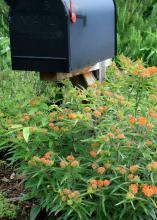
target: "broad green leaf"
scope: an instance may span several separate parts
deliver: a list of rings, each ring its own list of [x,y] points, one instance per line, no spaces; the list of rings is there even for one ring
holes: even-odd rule
[[[24,129],[23,127],[23,136],[26,142],[28,142],[30,134],[30,132],[29,127],[25,127]]]
[[[35,220],[37,217],[41,209],[42,208],[38,205],[33,205],[30,212],[30,220]]]

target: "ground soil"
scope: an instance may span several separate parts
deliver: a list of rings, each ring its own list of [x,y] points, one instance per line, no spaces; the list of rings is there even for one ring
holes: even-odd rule
[[[8,198],[20,207],[18,212],[17,215],[17,220],[29,220],[29,213],[33,202],[32,201],[24,202],[20,202],[20,198],[26,193],[23,187],[22,181],[23,183],[23,181],[21,177],[17,176],[13,169],[9,168],[7,167],[9,166],[1,166],[0,175],[0,192],[4,192],[7,197]],[[0,220],[9,220],[6,218],[1,218],[0,216]]]
[[[9,199],[19,206],[19,211],[18,211],[16,219],[13,220],[28,220],[30,219],[29,216],[32,205],[37,203],[37,201],[33,200],[25,202],[21,202],[20,199],[23,195],[27,193],[24,189],[22,176],[16,174],[13,169],[5,165],[1,165],[0,168],[0,192],[5,193],[5,194]],[[48,220],[48,218],[46,216],[46,212],[42,211],[39,215],[36,220]],[[53,220],[57,220],[57,218],[52,215],[49,219]],[[4,218],[0,217],[0,220],[9,220],[8,218]]]

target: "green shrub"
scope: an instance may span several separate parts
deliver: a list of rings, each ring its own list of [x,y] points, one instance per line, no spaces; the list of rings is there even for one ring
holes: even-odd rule
[[[119,68],[114,64],[108,71],[108,80],[104,83],[97,83],[90,87],[86,90],[82,91],[66,86],[63,89],[64,99],[60,107],[54,104],[48,106],[43,97],[35,98],[16,107],[15,114],[12,108],[12,114],[8,115],[7,110],[1,115],[1,121],[5,130],[1,132],[1,136],[6,141],[1,144],[1,149],[8,148],[12,155],[11,161],[17,168],[17,172],[22,173],[25,178],[25,187],[31,191],[24,199],[35,198],[39,200],[41,209],[46,208],[48,215],[53,212],[58,215],[57,219],[85,220],[94,219],[92,220],[109,219],[115,220],[120,219],[136,220],[140,219],[155,220],[157,217],[156,205],[157,201],[157,163],[156,158],[157,152],[156,145],[157,141],[156,137],[157,127],[157,101],[156,97],[157,71],[155,67],[144,68],[140,61],[134,62],[123,56],[118,58]]]
[[[18,208],[18,207],[9,201],[9,199],[7,199],[1,192],[0,194],[0,218],[2,218],[15,219],[16,217],[17,212]]]

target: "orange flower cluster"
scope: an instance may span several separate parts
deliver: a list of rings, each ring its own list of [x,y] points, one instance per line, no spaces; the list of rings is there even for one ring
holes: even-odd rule
[[[157,187],[156,186],[148,185],[149,184],[145,184],[142,186],[142,190],[143,194],[147,197],[150,197],[157,194]]]
[[[134,116],[130,115],[129,114],[129,118],[128,122],[131,124],[135,124],[137,121],[137,120]]]
[[[147,118],[145,117],[140,117],[139,119],[138,117],[138,122],[141,126],[145,126],[147,123]]]
[[[93,112],[93,113],[96,118],[97,118],[101,117],[102,113],[100,111],[96,110]]]
[[[96,109],[102,113],[106,111],[108,108],[107,106],[100,106]]]
[[[114,94],[110,91],[104,91],[104,93],[102,93],[106,96],[112,96]]]
[[[157,68],[154,66],[146,68],[144,68],[140,63],[136,68],[136,70],[133,66],[133,70],[131,72],[132,75],[138,75],[140,77],[146,78],[151,76],[152,75],[157,72]]]
[[[60,165],[61,168],[64,168],[68,166],[68,164],[65,160],[61,160]]]
[[[157,118],[157,115],[153,109],[150,109],[149,112],[149,116],[152,118]]]
[[[103,173],[107,170],[103,167],[99,167],[98,166],[97,171],[99,174],[105,174]]]
[[[129,171],[130,169],[131,173],[135,173],[139,168],[139,166],[137,165],[132,165],[131,167],[130,165]]]
[[[117,138],[120,139],[124,139],[125,137],[126,136],[122,133],[118,134]]]
[[[127,173],[127,169],[123,167],[117,167],[116,169],[119,173],[123,174],[123,175]]]
[[[97,180],[93,179],[95,180],[90,180],[90,183],[93,189],[96,189],[98,186],[100,188],[108,186],[111,184],[110,180],[107,179],[103,180]]]
[[[136,184],[132,184],[129,186],[129,190],[135,195],[138,191],[138,185]]]
[[[79,166],[79,162],[77,161],[73,155],[68,155],[66,159],[70,162],[64,161],[66,160],[61,160],[60,165],[61,168],[65,168],[66,167],[70,164],[70,166],[74,168]]]
[[[24,116],[24,121],[29,121],[30,119],[30,115],[27,113],[25,113]]]
[[[132,181],[139,182],[140,181],[140,177],[137,175],[129,174],[128,177],[128,179]]]
[[[150,130],[154,128],[154,124],[152,123],[148,123],[147,126],[149,130],[150,128]]]
[[[94,142],[96,143],[92,143],[91,146],[91,147],[96,148],[94,147],[99,147],[100,145],[100,143],[98,142]]]
[[[73,205],[74,202],[81,202],[81,199],[79,198],[80,196],[80,192],[76,190],[74,191],[70,190],[66,188],[64,190],[60,192],[61,199],[63,202],[67,202],[68,205]]]
[[[152,67],[148,67],[148,68],[143,70],[140,76],[141,77],[149,77],[155,73],[157,72],[157,68],[154,66]]]
[[[34,166],[38,163],[36,162],[41,162],[43,164],[47,166],[49,166],[53,165],[53,161],[51,160],[50,159],[53,154],[52,152],[47,152],[43,157],[39,157],[35,156],[31,159],[33,160],[28,161],[28,164]]]
[[[50,124],[49,122],[49,127],[50,127],[55,131],[59,131],[61,129],[57,126],[55,126],[55,125],[52,121]]]
[[[90,151],[90,155],[94,158],[97,156],[97,152],[95,151]]]
[[[68,113],[68,118],[73,120],[74,119],[78,118],[77,117],[77,114],[75,113],[70,113],[69,115]]]
[[[85,111],[87,112],[91,112],[91,108],[89,107],[85,107]]]
[[[147,165],[147,169],[150,171],[152,171],[157,170],[157,162],[156,161],[152,162],[152,163]]]
[[[154,143],[150,140],[147,140],[146,143],[146,145],[152,145]]]

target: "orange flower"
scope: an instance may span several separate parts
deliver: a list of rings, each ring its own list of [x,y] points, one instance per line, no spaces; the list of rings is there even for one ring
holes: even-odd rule
[[[64,160],[63,159],[60,163],[60,167],[63,168],[67,167],[68,163]]]
[[[68,194],[68,198],[71,199],[75,197],[76,196],[75,193],[72,192]]]
[[[97,110],[94,111],[94,115],[97,119],[98,118],[101,116],[101,112]]]
[[[59,115],[58,118],[60,119],[64,119],[64,115]]]
[[[155,191],[154,192],[154,187],[150,185],[146,184],[144,184],[142,188],[143,195],[144,194],[146,197],[150,197],[154,195]]]
[[[92,147],[97,147],[101,144],[98,142],[94,142],[96,143],[92,143],[91,146]]]
[[[98,111],[103,112],[107,110],[107,106],[100,106],[96,109],[98,109]]]
[[[94,180],[90,180],[90,184],[97,184],[97,180],[93,179]]]
[[[88,112],[92,111],[91,110],[91,108],[89,107],[85,107],[85,111]]]
[[[124,139],[125,137],[126,136],[122,133],[120,134],[118,134],[117,138],[120,139]]]
[[[157,162],[155,161],[153,162],[152,163],[147,165],[147,169],[150,171],[157,170]]]
[[[49,157],[51,157],[53,153],[51,152],[47,152],[44,156],[44,158],[49,159],[51,158]]]
[[[116,130],[117,134],[119,134],[123,132],[119,129]]]
[[[136,165],[131,165],[133,166],[129,166],[131,167],[129,168],[132,174],[133,173],[137,171],[139,167]]]
[[[50,124],[49,122],[49,127],[54,127],[55,125],[55,124],[51,122]]]
[[[134,71],[130,73],[133,75],[137,75],[139,72],[139,70],[134,70]]]
[[[90,155],[95,158],[97,156],[97,152],[95,151],[90,151]]]
[[[75,167],[79,166],[79,162],[76,160],[75,160],[71,162],[71,167]]]
[[[67,108],[66,107],[63,111],[66,113],[70,112],[71,110]]]
[[[128,122],[131,124],[135,124],[137,121],[137,119],[135,117],[131,116],[129,116],[129,118]]]
[[[141,118],[138,118],[138,121],[141,126],[145,126],[147,122],[147,118],[143,117],[139,117]]]
[[[147,140],[146,143],[146,145],[152,145],[154,143],[150,140]]]
[[[143,70],[144,68],[144,66],[140,64],[138,64],[138,68],[139,70]]]
[[[57,126],[54,126],[53,129],[55,131],[59,131],[61,129]]]
[[[74,113],[70,113],[69,115],[68,113],[68,118],[71,119],[76,119],[77,117],[78,116]]]
[[[119,171],[119,173],[124,174],[126,174],[127,171],[126,168],[122,167],[117,167],[117,171]]]
[[[148,129],[153,129],[154,127],[154,125],[152,123],[148,123],[147,125]]]
[[[71,192],[72,191],[66,188],[63,190],[63,192],[65,195],[69,195]]]
[[[25,121],[29,121],[30,119],[30,117],[28,113],[24,114],[24,119]]]
[[[157,115],[153,109],[150,109],[149,112],[150,117],[153,118],[157,118]]]
[[[133,174],[129,174],[128,177],[129,181],[130,180],[134,178],[134,175]]]
[[[41,162],[47,166],[51,166],[53,164],[51,160],[45,159],[43,156],[41,159],[40,157],[40,162]]]
[[[136,194],[138,191],[138,185],[136,184],[132,184],[129,186],[129,190],[134,194]]]
[[[110,181],[106,179],[106,180],[103,181],[104,185],[104,186],[108,186],[112,183]]]
[[[112,96],[113,93],[110,91],[105,91],[103,94],[106,96]]]
[[[107,170],[103,167],[99,167],[97,170],[97,172],[100,174],[102,174]]]
[[[75,160],[74,156],[70,155],[69,155],[65,158],[70,161],[74,161]]]
[[[103,181],[99,180],[97,180],[97,184],[100,188],[103,187],[104,183]]]
[[[114,138],[114,134],[112,132],[108,132],[110,133],[107,133],[107,136],[111,138]]]

